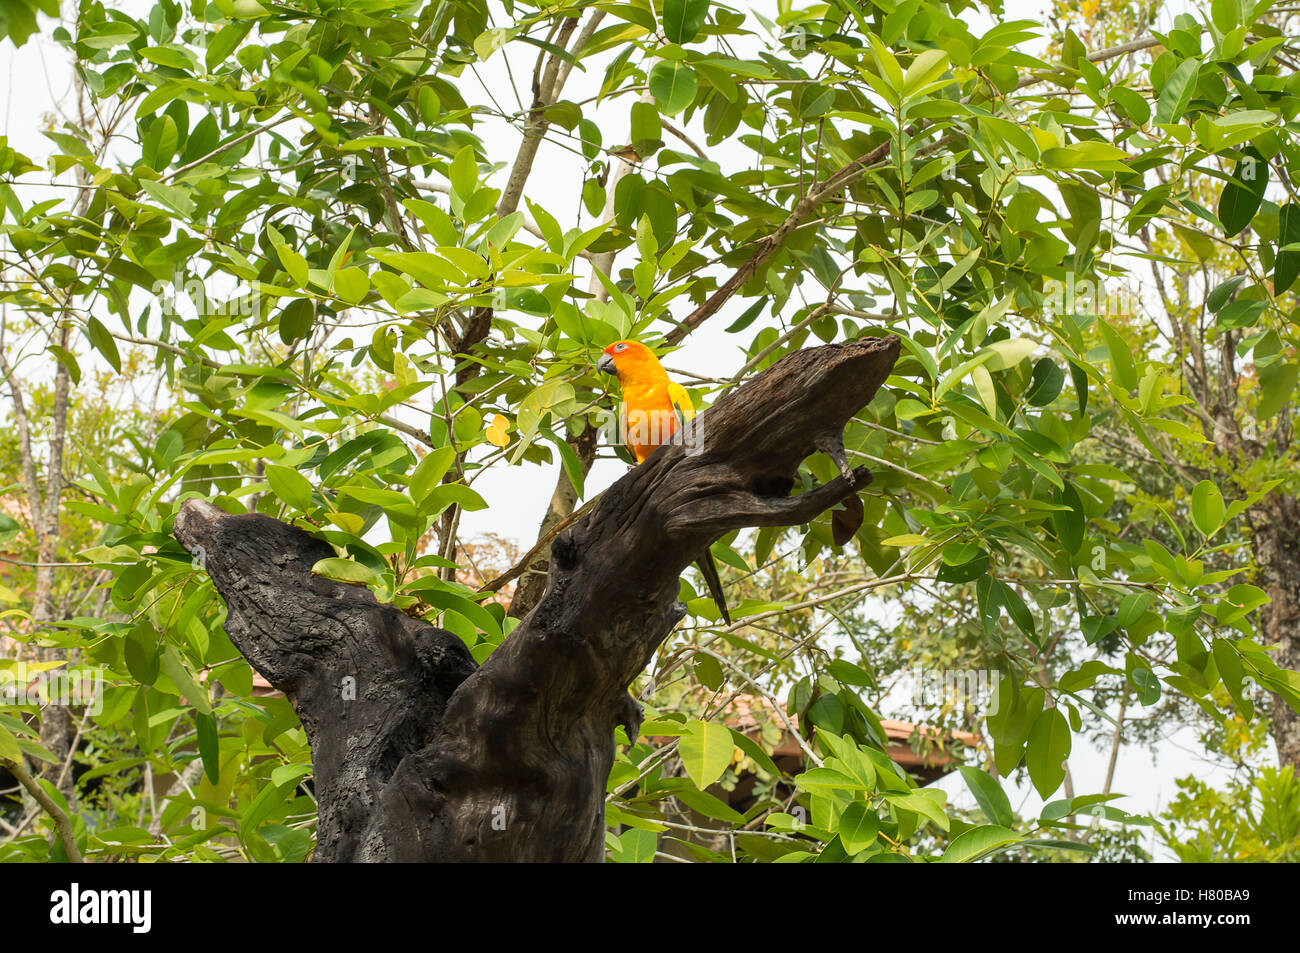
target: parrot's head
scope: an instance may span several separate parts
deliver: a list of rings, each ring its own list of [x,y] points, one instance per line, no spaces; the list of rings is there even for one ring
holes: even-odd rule
[[[617,374],[622,382],[634,381],[643,376],[658,376],[663,374],[662,367],[651,349],[636,341],[622,340],[609,345],[603,352],[596,366],[600,372]]]

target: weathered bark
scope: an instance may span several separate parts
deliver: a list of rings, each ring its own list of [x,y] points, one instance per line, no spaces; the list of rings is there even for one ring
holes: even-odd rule
[[[1271,601],[1261,609],[1264,641],[1277,647],[1273,659],[1282,669],[1300,670],[1300,505],[1294,496],[1278,496],[1270,501],[1265,510],[1266,516],[1254,529],[1256,555],[1262,571],[1264,587]],[[1281,696],[1273,694],[1270,714],[1272,734],[1277,748],[1279,766],[1291,765],[1300,772],[1300,717]]]
[[[192,552],[199,552],[228,608],[227,633],[252,664],[294,703],[312,744],[319,815],[316,861],[413,861],[427,860],[600,861],[604,851],[604,793],[619,723],[636,736],[641,711],[626,689],[687,610],[677,599],[679,574],[703,549],[732,528],[805,523],[870,482],[866,469],[850,470],[843,452],[842,429],[883,383],[898,356],[898,339],[876,338],[800,351],[728,394],[697,418],[699,444],[664,446],[608,489],[592,510],[559,535],[552,547],[548,586],[540,603],[480,668],[458,637],[376,602],[369,590],[310,575],[311,565],[334,552],[324,541],[260,514],[232,516],[201,500],[186,501],[175,520],[175,536]],[[832,454],[843,474],[829,483],[791,498],[797,466],[816,449]],[[348,677],[355,679],[355,699],[344,694]]]
[[[523,570],[510,603],[508,615],[515,618],[523,618],[537,605],[545,591],[549,561],[545,554],[541,554]],[[560,467],[555,488],[546,513],[539,528],[538,539],[542,539],[554,529],[559,522],[572,514],[577,501],[577,492],[564,468]],[[567,441],[574,451],[584,478],[589,472],[595,456],[598,430],[588,422],[582,431],[568,436]]]

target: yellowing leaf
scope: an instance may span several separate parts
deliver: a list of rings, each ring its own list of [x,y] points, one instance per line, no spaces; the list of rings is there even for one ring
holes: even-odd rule
[[[926,542],[926,537],[918,534],[902,534],[887,538],[881,541],[880,545],[897,547],[912,546]]]
[[[0,761],[6,761],[17,764],[21,759],[22,754],[16,737],[4,726],[0,724]]]
[[[506,447],[510,442],[508,431],[511,427],[510,422],[504,415],[496,414],[492,419],[486,431],[486,437],[491,444],[500,448]]]
[[[356,535],[360,534],[364,526],[364,519],[359,514],[339,512],[330,512],[326,514],[327,519],[345,531]]]

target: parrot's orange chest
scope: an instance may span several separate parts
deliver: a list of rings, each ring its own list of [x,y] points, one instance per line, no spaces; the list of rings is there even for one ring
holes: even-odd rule
[[[677,419],[675,409],[668,395],[667,378],[661,383],[657,382],[646,385],[632,384],[624,387],[624,429],[626,445],[630,448],[638,462],[642,462],[657,448],[671,439],[677,428]]]

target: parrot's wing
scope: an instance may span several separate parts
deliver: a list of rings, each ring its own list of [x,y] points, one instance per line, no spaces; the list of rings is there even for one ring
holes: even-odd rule
[[[695,408],[687,391],[679,384],[670,381],[668,385],[668,394],[670,400],[684,421],[692,419],[696,416]]]
[[[686,443],[690,445],[693,439],[693,424],[696,414],[695,408],[687,391],[679,384],[669,381],[668,386],[668,395],[673,407],[676,419],[676,426],[674,430],[674,443]]]
[[[631,448],[627,442],[627,434],[629,433],[627,407],[625,402],[620,401],[618,416],[618,428],[617,433],[611,444],[615,454],[619,459],[631,466],[635,466],[638,462]]]
[[[674,430],[674,443],[684,443],[689,446],[693,446],[695,441],[694,424],[696,413],[693,403],[687,391],[680,385],[674,382],[670,381],[668,385],[668,396],[673,406],[676,419],[676,426]]]

